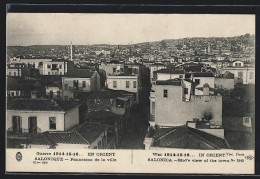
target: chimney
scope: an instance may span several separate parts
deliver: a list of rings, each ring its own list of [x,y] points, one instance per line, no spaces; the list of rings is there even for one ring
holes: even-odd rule
[[[208,96],[209,94],[209,84],[207,83],[206,82],[203,86],[203,94],[204,96]]]

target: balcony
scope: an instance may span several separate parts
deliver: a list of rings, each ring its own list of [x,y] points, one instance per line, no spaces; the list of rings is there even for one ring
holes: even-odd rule
[[[75,92],[82,92],[83,91],[83,87],[69,87],[69,90]]]

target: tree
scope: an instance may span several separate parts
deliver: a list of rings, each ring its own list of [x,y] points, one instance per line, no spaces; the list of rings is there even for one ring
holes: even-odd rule
[[[212,121],[213,115],[212,113],[208,111],[204,111],[203,115],[203,119],[207,120],[209,122],[211,119]]]

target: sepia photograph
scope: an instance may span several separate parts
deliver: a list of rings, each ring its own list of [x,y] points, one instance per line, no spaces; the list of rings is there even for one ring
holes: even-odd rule
[[[254,152],[255,148],[255,15],[251,14],[139,14],[99,13],[7,13],[6,18],[6,150],[15,151],[14,161],[25,160],[25,153],[38,150],[46,153],[36,152],[35,162],[46,160],[37,158],[46,155],[69,155],[82,156],[76,152],[64,154],[52,151],[66,150],[77,151],[103,151],[92,154],[98,157],[117,156],[112,152],[127,153],[133,158],[132,164],[138,159],[137,151],[142,153],[156,151],[151,158],[145,159],[149,162],[187,162],[170,158],[177,156],[192,157],[192,152],[205,151],[198,157],[219,157],[225,159],[217,162],[225,162],[229,165],[233,162],[243,163],[245,156],[251,160],[253,156],[244,155],[241,151]],[[243,156],[243,159],[227,159],[229,153],[219,151],[235,151],[234,156]],[[70,161],[89,160],[86,158],[69,158]],[[209,161],[212,170],[214,161]],[[216,155],[207,151],[217,151]],[[164,158],[158,159],[162,154]]]

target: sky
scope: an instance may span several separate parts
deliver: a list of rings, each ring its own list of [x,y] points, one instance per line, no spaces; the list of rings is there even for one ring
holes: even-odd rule
[[[7,30],[7,46],[18,45],[26,46],[29,45],[69,45],[71,42],[75,45],[80,45],[103,44],[124,45],[145,42],[158,41],[166,39],[174,39],[190,37],[229,37],[247,34],[245,33],[255,34],[255,15],[236,15],[182,14],[97,14],[75,13],[8,13],[6,26]]]

